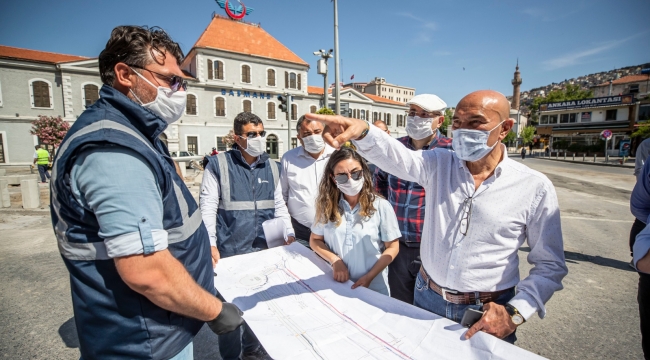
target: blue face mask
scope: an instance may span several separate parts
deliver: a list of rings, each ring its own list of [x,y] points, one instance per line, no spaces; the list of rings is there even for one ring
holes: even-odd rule
[[[471,162],[479,160],[486,156],[496,145],[499,141],[495,142],[491,147],[487,145],[488,138],[491,132],[498,128],[505,120],[490,130],[458,129],[452,131],[453,136],[452,143],[454,151],[458,157],[462,160]]]

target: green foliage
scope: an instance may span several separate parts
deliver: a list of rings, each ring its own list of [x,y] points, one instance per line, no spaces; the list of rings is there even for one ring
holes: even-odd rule
[[[325,107],[324,107],[320,109],[316,112],[316,114],[331,115],[335,115],[335,113],[332,109]]]
[[[42,143],[52,145],[57,148],[67,133],[70,127],[70,124],[59,116],[57,117],[39,115],[38,119],[32,122],[32,128],[29,132],[33,135],[37,135]]]
[[[516,134],[511,130],[506,136],[503,140],[503,143],[508,144],[510,144],[516,140]]]
[[[535,126],[529,125],[522,129],[521,133],[521,137],[524,145],[532,144],[536,129]]]
[[[558,102],[570,100],[580,100],[593,97],[593,91],[581,89],[580,85],[574,85],[568,84],[564,90],[554,90],[550,92],[544,97],[538,97],[533,100],[533,104],[531,106],[531,111],[534,117],[536,117],[535,113],[538,113],[539,105],[543,103],[554,102]]]
[[[442,130],[440,131],[446,132],[447,128],[452,124],[453,111],[450,109],[446,109],[444,115],[445,120],[443,122],[440,128]]]
[[[640,137],[644,139],[646,138],[650,138],[650,123],[644,123],[639,126],[638,129],[631,134],[631,137]]]

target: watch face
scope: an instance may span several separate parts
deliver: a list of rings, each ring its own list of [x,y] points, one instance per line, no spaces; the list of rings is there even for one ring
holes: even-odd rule
[[[512,320],[515,325],[521,325],[524,321],[523,316],[519,314],[516,314],[512,316]]]

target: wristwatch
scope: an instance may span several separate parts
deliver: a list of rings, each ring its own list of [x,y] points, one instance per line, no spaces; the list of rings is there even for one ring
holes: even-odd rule
[[[524,323],[525,321],[524,317],[522,316],[516,308],[509,304],[506,304],[505,307],[506,310],[511,317],[512,322],[517,326],[518,326]]]

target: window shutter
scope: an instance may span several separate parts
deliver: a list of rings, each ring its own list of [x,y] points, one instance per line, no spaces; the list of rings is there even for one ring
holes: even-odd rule
[[[286,70],[285,73],[285,88],[289,88],[289,74]]]
[[[298,74],[297,77],[298,80],[297,87],[298,90],[301,90],[301,74]]]
[[[291,119],[293,120],[297,120],[297,106],[296,104],[292,104],[291,107]]]
[[[207,59],[208,75],[208,79],[213,79],[213,64],[212,60]]]
[[[317,107],[312,105],[310,108],[310,112],[312,113],[316,113],[317,109]]]
[[[215,116],[225,116],[225,102],[224,98],[218,97],[215,100]]]
[[[85,107],[89,107],[97,101],[99,97],[98,92],[98,87],[94,85],[90,84],[84,86]]]
[[[243,103],[243,111],[246,112],[252,112],[251,109],[251,101],[249,100],[244,100]]]
[[[270,102],[268,103],[267,104],[267,115],[268,119],[275,119],[275,103],[271,102]]]
[[[195,115],[197,114],[196,97],[195,95],[191,94],[187,94],[186,110],[186,114],[191,115]]]

